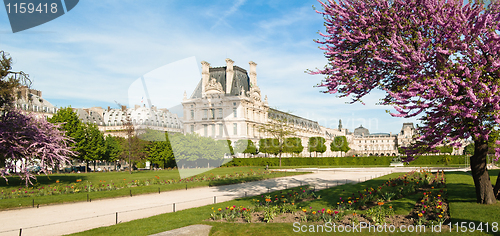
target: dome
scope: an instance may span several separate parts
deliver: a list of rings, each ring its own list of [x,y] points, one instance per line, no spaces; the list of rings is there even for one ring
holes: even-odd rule
[[[362,135],[366,136],[369,135],[369,130],[366,128],[362,127],[362,125],[359,126],[361,127],[356,128],[354,131],[354,135],[360,136]]]

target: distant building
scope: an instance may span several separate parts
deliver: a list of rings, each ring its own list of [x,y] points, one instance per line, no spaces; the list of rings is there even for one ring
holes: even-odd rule
[[[15,103],[15,107],[24,111],[30,112],[34,112],[37,117],[47,119],[53,116],[59,109],[46,100],[42,98],[42,93],[40,90],[30,89],[25,86],[20,87],[14,90]]]
[[[352,134],[352,140],[350,143],[351,151],[347,154],[358,156],[394,156],[398,155],[397,146],[398,148],[398,142],[400,135],[394,135],[391,133],[378,133],[370,134],[368,129],[361,126],[356,128]],[[406,129],[407,135],[413,135],[413,133],[410,134]],[[411,123],[404,123],[409,124],[414,125]]]
[[[164,131],[183,133],[182,122],[177,116],[177,115],[170,112],[166,109],[159,109],[155,107],[149,108],[137,105],[133,108],[128,108],[122,105],[121,109],[111,109],[109,106],[106,110],[100,107],[84,108],[75,108],[73,109],[84,123],[92,123],[98,125],[99,129],[100,130],[105,133],[105,135],[109,134],[113,136],[120,136],[125,137],[125,130],[124,126],[128,119],[130,120],[136,129],[146,129],[146,128]]]

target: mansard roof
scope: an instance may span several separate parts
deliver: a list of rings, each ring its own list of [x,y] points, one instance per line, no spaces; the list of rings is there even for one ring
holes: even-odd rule
[[[242,68],[237,66],[233,66],[233,70],[234,72],[233,76],[233,80],[230,93],[226,93],[227,75],[226,70],[226,66],[221,67],[217,67],[209,68],[209,74],[210,72],[209,80],[213,78],[223,86],[225,96],[236,96],[240,95],[242,88],[245,92],[249,91],[250,87],[250,79],[246,70]],[[201,79],[197,86],[190,98],[191,99],[198,98],[202,98],[202,79]]]
[[[359,135],[365,135],[365,136],[370,134],[368,129],[364,127],[363,128],[361,124],[360,127],[355,128],[354,133],[354,135],[359,136],[357,135],[361,136]]]

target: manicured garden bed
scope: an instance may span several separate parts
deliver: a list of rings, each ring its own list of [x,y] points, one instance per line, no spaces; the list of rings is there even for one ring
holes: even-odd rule
[[[306,202],[322,198],[320,192],[316,192],[306,186],[277,192],[273,195],[261,195],[252,200],[254,205],[245,207],[241,206],[228,206],[224,208],[213,209],[209,220],[223,222],[246,222],[250,223],[267,222],[279,223],[312,222],[323,224],[328,222],[346,226],[359,224],[365,222],[374,225],[390,224],[397,228],[402,225],[424,225],[428,226],[449,223],[448,205],[446,201],[446,190],[444,180],[444,172],[433,173],[421,170],[402,174],[396,178],[392,178],[381,185],[367,188],[338,198],[336,204],[321,207],[305,206]],[[408,197],[418,198],[418,200],[409,212],[407,208],[404,212],[409,214],[396,214],[391,202]]]
[[[243,198],[221,203],[146,218],[107,227],[103,227],[79,233],[75,235],[96,235],[100,234],[113,235],[148,235],[195,224],[205,224],[213,226],[211,235],[309,235],[310,233],[296,232],[296,223],[244,223],[244,217],[240,224],[237,219],[232,222],[207,221],[216,210],[234,206],[234,208],[245,207],[257,207],[255,200],[266,199],[267,195]],[[444,213],[449,213],[444,217],[446,225],[449,221],[453,225],[451,232],[443,229],[439,235],[457,235],[457,230],[462,230],[458,227],[454,227],[456,223],[464,222],[485,223],[490,223],[489,233],[477,230],[473,232],[462,233],[462,235],[496,235],[491,228],[491,223],[500,222],[500,202],[492,205],[482,205],[476,203],[474,188],[471,176],[465,172],[447,172],[445,175],[448,198],[445,194],[440,194],[444,199],[443,203],[448,202],[449,207],[443,206]],[[395,173],[356,184],[347,184],[315,192],[319,198],[302,201],[296,201],[294,205],[298,207],[295,215],[300,217],[306,215],[301,209],[306,209],[311,215],[313,210],[317,212],[328,206],[336,206],[337,202],[341,203],[340,196],[344,201],[358,192],[377,186],[387,187],[386,182],[397,179],[400,173]],[[421,201],[424,196],[423,191],[408,195],[398,199],[394,198],[390,202],[386,201],[380,206],[386,210],[391,205],[395,215],[409,216],[415,218],[415,213],[422,206]],[[375,200],[370,208],[363,210],[355,210],[356,216],[367,215],[364,219],[369,220],[367,210],[376,209],[379,205]],[[426,233],[403,232],[395,233],[374,233],[378,235],[415,235],[430,234],[428,227]],[[321,225],[320,221],[314,221],[302,222],[295,218],[301,226]],[[494,184],[499,170],[490,171],[491,180]],[[441,188],[431,187],[432,197],[436,196]],[[290,221],[279,216],[275,216],[276,222],[285,221]],[[432,222],[436,218],[426,216],[427,222]],[[323,232],[316,235],[332,235],[332,232]],[[268,194],[274,196],[279,194],[279,190]],[[351,218],[348,211],[344,217]],[[259,220],[256,214],[252,220]],[[344,233],[339,234],[352,234],[359,235],[359,233]],[[363,235],[368,234],[375,234],[364,231]],[[328,214],[328,207],[324,212]],[[386,217],[386,221],[392,221]]]
[[[205,173],[187,178],[181,179],[176,169],[157,171],[152,171],[134,172],[132,175],[127,172],[119,172],[68,174],[39,175],[33,186],[26,187],[23,182],[17,177],[8,177],[8,183],[0,177],[0,209],[4,209],[20,207],[29,207],[34,205],[82,201],[86,201],[89,199],[95,199],[108,198],[149,193],[187,188],[222,185],[255,181],[271,178],[301,174],[305,173],[287,173],[268,171],[261,167],[233,167],[229,168],[219,168],[213,169]]]

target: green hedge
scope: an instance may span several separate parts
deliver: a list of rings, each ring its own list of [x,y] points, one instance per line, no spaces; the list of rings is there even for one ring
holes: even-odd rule
[[[318,157],[306,158],[302,157],[292,158],[282,158],[282,166],[305,166],[309,165],[316,166],[353,166],[357,165],[378,166],[389,166],[394,157],[390,156],[371,156],[367,157]],[[414,161],[410,162],[410,166],[436,165],[457,164],[465,164],[465,160],[466,156],[458,155],[437,155],[435,156],[418,156]],[[233,158],[234,159],[223,166],[279,166],[279,158]]]
[[[414,160],[409,163],[410,166],[434,165],[438,165],[457,164],[465,164],[467,156],[461,155],[432,155],[424,156],[426,155],[422,156],[419,156]]]
[[[305,166],[309,165],[326,166],[339,166],[362,165],[370,165],[389,166],[390,163],[393,157],[382,156],[380,157],[329,157],[307,158],[282,158],[282,166]],[[267,166],[265,165],[274,166],[279,166],[279,158],[235,158],[230,162],[225,164],[225,166]]]

